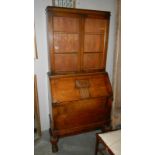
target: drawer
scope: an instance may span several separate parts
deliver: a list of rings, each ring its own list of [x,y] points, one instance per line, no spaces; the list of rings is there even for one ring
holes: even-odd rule
[[[99,99],[94,99],[82,100],[74,102],[69,102],[61,104],[58,106],[53,108],[53,112],[54,124],[55,129],[63,129],[81,126],[88,124],[90,124],[103,121],[106,119],[107,119],[107,99],[105,98],[97,98]]]
[[[94,112],[95,109],[101,109],[106,108],[107,100],[106,96],[105,98],[101,98],[87,99],[81,100],[70,102],[65,102],[59,103],[54,106],[53,107],[53,115],[54,117],[57,116],[64,114],[71,114],[77,112],[79,115],[79,112]]]

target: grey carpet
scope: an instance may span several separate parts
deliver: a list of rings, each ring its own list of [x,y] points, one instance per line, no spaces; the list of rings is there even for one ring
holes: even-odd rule
[[[50,141],[49,143],[50,137],[47,131],[43,133],[41,139],[36,142],[35,141],[34,151],[34,155],[94,155],[95,149],[96,137],[96,133],[101,132],[98,130],[96,131],[90,132],[82,134],[80,134],[75,136],[71,136],[59,139],[58,145],[59,149],[60,150],[56,153],[52,153],[51,146]]]

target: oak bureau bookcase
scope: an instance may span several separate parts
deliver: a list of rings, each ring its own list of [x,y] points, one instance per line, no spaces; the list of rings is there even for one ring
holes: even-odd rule
[[[53,152],[57,152],[58,148],[57,143],[59,138],[80,133],[97,129],[103,129],[111,125],[112,90],[108,74],[105,70],[106,62],[108,39],[110,12],[89,10],[54,7],[47,7],[46,11],[47,17],[47,28],[50,69],[49,78],[51,91],[52,105],[50,120],[51,128],[50,128],[52,148]]]

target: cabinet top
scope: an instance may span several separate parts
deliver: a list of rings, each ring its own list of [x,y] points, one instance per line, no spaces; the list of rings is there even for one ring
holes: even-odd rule
[[[66,12],[72,13],[87,14],[102,15],[103,16],[110,17],[110,12],[108,11],[95,10],[85,9],[70,8],[62,7],[49,6],[46,8],[46,12],[50,13],[51,12],[56,11],[57,13],[57,11],[61,12],[65,12],[68,13]]]

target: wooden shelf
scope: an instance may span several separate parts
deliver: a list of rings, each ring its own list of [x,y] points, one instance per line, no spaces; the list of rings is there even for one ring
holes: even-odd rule
[[[85,35],[104,35],[104,32],[85,32]]]
[[[83,53],[88,54],[100,53],[103,53],[103,51],[86,51]]]
[[[80,52],[77,51],[75,52],[54,52],[54,54],[78,54]]]
[[[81,34],[78,32],[68,32],[58,31],[54,31],[54,33],[59,34]]]

